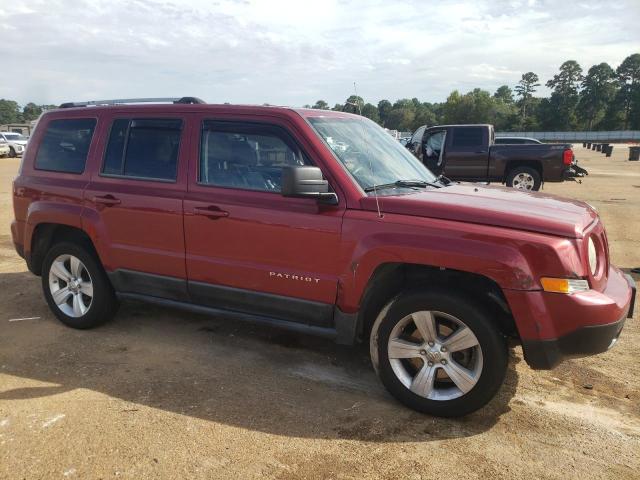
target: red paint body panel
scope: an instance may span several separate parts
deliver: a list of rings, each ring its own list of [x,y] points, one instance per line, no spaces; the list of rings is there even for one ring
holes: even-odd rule
[[[400,196],[379,197],[382,218],[378,217],[375,199],[364,193],[304,118],[312,116],[348,116],[340,112],[263,107],[219,105],[148,105],[65,109],[46,113],[39,123],[23,161],[22,171],[14,184],[14,208],[16,221],[12,226],[13,241],[29,255],[32,233],[40,222],[78,226],[90,236],[107,271],[126,269],[337,305],[344,313],[358,313],[365,289],[376,269],[386,263],[410,263],[470,272],[490,278],[502,288],[522,339],[551,339],[586,325],[605,324],[619,319],[630,299],[630,289],[617,269],[609,266],[607,237],[595,211],[582,202],[536,193],[526,193],[495,187],[458,185]],[[312,199],[286,198],[274,193],[198,185],[199,144],[202,121],[209,119],[261,122],[285,128],[315,165],[319,167],[340,200],[337,206],[321,206]],[[114,118],[182,118],[184,123],[176,183],[100,176],[100,170],[110,126]],[[36,148],[49,121],[55,118],[98,118],[85,172],[79,175],[44,172],[32,169]],[[583,294],[565,295],[542,293],[539,279],[544,276],[589,279],[592,290]],[[587,236],[595,237],[601,263],[595,276],[590,274],[587,262]],[[93,197],[110,195],[121,201],[115,207],[96,204]],[[226,213],[214,219],[196,213],[198,208],[212,208]],[[313,279],[301,281],[293,276]]]
[[[621,271],[612,265],[608,273],[609,280],[604,291],[591,290],[584,292],[569,295],[536,291],[526,291],[504,290],[505,295],[513,312],[522,339],[532,340],[545,339],[555,339],[574,331],[578,327],[604,325],[616,322],[625,317],[630,305],[631,297],[631,291]]]
[[[108,110],[102,114],[100,125],[95,134],[97,154],[88,158],[87,167],[91,175],[84,192],[83,227],[93,240],[100,255],[103,264],[107,270],[126,269],[186,279],[183,219],[183,198],[186,191],[187,167],[189,152],[189,130],[188,115],[183,114],[134,112],[127,114]],[[102,161],[112,122],[117,118],[176,118],[184,120],[183,133],[178,154],[177,181],[169,182],[101,175]],[[111,196],[121,203],[108,207],[96,202],[95,197]]]
[[[416,194],[401,196],[379,197],[380,211],[407,215],[455,220],[467,223],[475,223],[550,234],[559,236],[580,238],[584,230],[598,218],[592,208],[583,202],[535,192],[522,192],[512,188],[493,186],[480,187],[468,184],[464,185],[460,184],[437,190],[428,190]],[[363,198],[362,208],[376,211],[375,198]]]
[[[440,267],[480,274],[490,278],[503,288],[526,290],[539,289],[537,272],[544,271],[553,276],[564,276],[578,264],[574,245],[570,240],[508,229],[436,219],[389,214],[380,220],[375,212],[359,211],[349,211],[345,217],[343,232],[343,259],[356,266],[355,271],[345,272],[341,300],[345,302],[342,306],[349,311],[357,310],[364,289],[374,270],[381,264],[397,262]]]

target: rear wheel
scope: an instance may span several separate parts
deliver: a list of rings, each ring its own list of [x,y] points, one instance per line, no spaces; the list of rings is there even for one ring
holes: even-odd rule
[[[516,167],[511,170],[507,176],[506,185],[516,189],[528,191],[539,191],[541,184],[541,177],[539,172],[534,168],[522,166],[523,167]]]
[[[496,394],[504,379],[508,361],[507,349],[505,339],[480,307],[465,299],[445,292],[413,292],[399,296],[381,312],[373,328],[370,341],[372,361],[382,382],[392,395],[412,409],[437,416],[452,417],[465,415],[482,407]]]
[[[86,248],[77,244],[64,242],[54,245],[47,254],[44,260],[42,274],[42,285],[46,300],[53,313],[66,325],[74,328],[85,329],[95,327],[109,320],[116,312],[118,304],[115,294],[105,273],[95,256]]]

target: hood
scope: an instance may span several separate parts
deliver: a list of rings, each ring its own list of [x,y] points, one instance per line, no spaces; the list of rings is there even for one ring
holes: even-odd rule
[[[581,238],[584,230],[597,218],[597,214],[588,204],[575,200],[534,192],[526,192],[504,187],[453,184],[439,189],[429,188],[414,194],[378,197],[381,212],[442,219],[510,228],[548,234],[565,237]],[[361,200],[364,209],[376,211],[375,197],[371,196]]]

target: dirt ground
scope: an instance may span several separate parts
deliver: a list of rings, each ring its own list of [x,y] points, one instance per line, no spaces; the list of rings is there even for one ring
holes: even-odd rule
[[[365,349],[347,349],[322,340],[228,323],[207,317],[132,303],[124,303],[115,321],[93,331],[76,331],[62,326],[47,309],[38,278],[30,274],[13,249],[8,225],[12,217],[11,181],[19,166],[17,159],[0,159],[0,478],[132,478],[337,479],[530,478],[555,479],[578,478],[640,478],[640,314],[628,321],[617,347],[603,355],[566,362],[551,372],[534,372],[525,365],[520,348],[513,350],[506,382],[496,398],[484,409],[461,420],[444,420],[415,413],[399,405],[387,394],[372,372]],[[582,183],[545,184],[544,191],[586,200],[598,209],[608,230],[612,261],[624,269],[640,266],[640,162],[626,162],[627,149],[615,148],[611,159],[576,145],[576,156],[592,174]]]

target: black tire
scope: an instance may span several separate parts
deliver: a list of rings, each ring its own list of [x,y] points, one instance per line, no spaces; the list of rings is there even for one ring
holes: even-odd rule
[[[118,309],[119,303],[109,280],[99,261],[90,249],[81,244],[62,242],[54,245],[47,253],[44,260],[42,270],[42,286],[46,300],[51,310],[61,322],[70,327],[78,329],[89,329],[100,325],[111,319]],[[93,297],[85,314],[76,317],[65,314],[55,302],[52,295],[50,284],[50,273],[53,262],[62,255],[72,255],[81,261],[90,277],[93,288]]]
[[[481,306],[474,303],[466,298],[443,291],[416,291],[400,295],[382,310],[373,328],[370,339],[372,361],[380,379],[389,392],[403,404],[417,411],[441,417],[457,417],[466,415],[481,408],[493,398],[503,383],[508,363],[508,351],[505,337],[499,331]],[[410,314],[423,311],[443,312],[460,320],[473,332],[481,349],[482,366],[475,384],[471,389],[457,398],[441,400],[433,400],[417,394],[404,385],[394,371],[388,355],[388,345],[390,336],[395,326]],[[448,380],[436,380],[436,385],[444,385],[440,383]]]
[[[517,188],[513,183],[518,181],[515,178],[522,174],[530,176],[533,180],[533,186],[530,191],[539,191],[542,182],[540,172],[532,167],[520,166],[512,169],[509,172],[506,179],[506,184],[508,187]]]
[[[18,157],[17,156],[17,155],[14,148],[12,147],[10,147],[9,157],[12,158]]]

